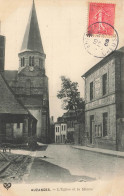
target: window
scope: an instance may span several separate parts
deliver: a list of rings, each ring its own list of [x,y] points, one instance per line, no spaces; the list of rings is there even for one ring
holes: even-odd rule
[[[34,66],[34,55],[32,58],[32,66]]]
[[[66,130],[66,126],[64,124],[64,130]]]
[[[95,125],[95,136],[97,137],[101,137],[102,136],[101,125]]]
[[[107,136],[108,124],[108,113],[103,113],[103,137]]]
[[[25,57],[21,58],[21,67],[24,67],[25,65],[25,58],[23,58]]]
[[[93,98],[93,82],[91,82],[90,85],[90,100],[94,99]]]
[[[32,58],[30,55],[29,60],[29,66],[34,66],[34,55]]]
[[[23,59],[21,57],[21,68],[23,65]]]
[[[59,126],[58,128],[58,133],[59,131]]]
[[[31,55],[29,58],[29,66],[31,66]]]
[[[102,83],[103,95],[106,95],[107,91],[107,73],[103,75],[102,78]]]
[[[90,143],[92,143],[93,137],[94,123],[94,115],[91,115],[90,118]]]
[[[23,67],[25,64],[25,58],[23,56]]]
[[[62,126],[62,132],[63,130],[63,124]]]
[[[17,123],[17,128],[20,128],[20,123]]]
[[[57,126],[56,128],[56,133],[57,131]]]

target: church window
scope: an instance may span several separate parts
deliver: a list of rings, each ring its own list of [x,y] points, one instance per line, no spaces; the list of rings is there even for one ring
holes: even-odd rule
[[[25,66],[25,58],[23,58],[25,57],[21,58],[21,67]]]
[[[22,66],[26,65],[25,64],[25,58],[23,56],[23,64],[22,62],[23,65]]]
[[[34,66],[34,55],[32,58],[32,66]]]
[[[29,66],[34,66],[34,55],[32,58],[30,55],[29,60]]]
[[[22,66],[22,57],[21,59],[21,68]]]
[[[29,58],[29,66],[31,66],[31,55]]]

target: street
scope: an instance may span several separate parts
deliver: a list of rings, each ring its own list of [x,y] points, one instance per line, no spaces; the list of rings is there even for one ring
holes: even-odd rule
[[[35,180],[50,181],[80,181],[84,181],[98,179],[107,180],[111,179],[115,177],[124,175],[124,159],[92,152],[81,150],[75,149],[68,145],[49,145],[46,151],[42,152],[36,152],[36,157],[40,160],[42,160],[42,162],[38,164],[37,158],[32,165],[31,171],[28,180],[34,182]],[[40,170],[41,165],[38,165],[40,164],[44,165],[44,171]],[[40,158],[44,156],[46,156],[46,158]],[[46,174],[45,172],[46,169]]]
[[[36,151],[30,152],[32,151],[18,150],[12,150],[12,153],[7,154],[12,158],[15,159],[10,165],[0,176],[1,182],[5,182],[20,183],[20,182],[27,183],[54,182],[83,182],[92,181],[100,179],[103,180],[110,180],[120,176],[120,177],[124,176],[124,158],[119,158],[112,156],[105,155],[98,153],[72,148],[70,145],[58,145],[52,144],[54,145],[48,145],[47,151]]]

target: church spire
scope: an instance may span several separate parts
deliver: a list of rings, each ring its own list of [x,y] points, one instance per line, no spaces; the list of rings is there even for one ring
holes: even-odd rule
[[[40,33],[37,17],[36,12],[34,0],[33,0],[32,7],[29,18],[25,33],[22,45],[21,50],[20,52],[29,51],[39,52],[43,54],[44,54],[44,52],[41,38]]]

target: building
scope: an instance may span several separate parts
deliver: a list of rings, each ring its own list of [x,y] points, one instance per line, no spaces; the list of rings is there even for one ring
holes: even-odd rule
[[[37,121],[35,117],[31,114],[15,96],[15,95],[2,74],[1,72],[0,75],[0,143],[7,143],[5,142],[13,143],[17,143],[28,142],[28,138],[36,135],[36,127]]]
[[[50,121],[50,143],[55,143],[55,131],[54,128],[55,130],[54,125],[54,118],[55,117],[51,116]]]
[[[67,138],[68,142],[74,142],[76,144],[82,144],[83,142],[84,125],[85,118],[84,109],[84,108],[82,109],[78,109],[76,112],[76,114],[74,110],[70,110],[63,114],[62,119],[63,117],[64,122],[68,123],[67,124]]]
[[[4,68],[3,64],[1,65],[2,58],[1,60],[0,58],[0,71],[3,72],[3,75],[13,92],[14,92],[16,99],[18,99],[30,113],[31,114],[37,119],[37,127],[36,134],[38,141],[45,143],[49,143],[49,104],[48,81],[48,77],[46,76],[45,69],[45,60],[46,56],[44,52],[44,51],[40,34],[35,7],[34,0],[33,3],[28,22],[23,40],[21,49],[18,55],[19,57],[19,66],[18,70],[11,71],[9,70],[4,70]],[[15,132],[15,127],[13,127],[13,128]]]
[[[82,76],[85,80],[85,121],[86,141],[87,145],[89,145],[101,148],[105,148],[113,150],[124,150],[124,130],[121,125],[121,135],[120,133],[119,126],[117,122],[124,122],[118,119],[124,119],[124,47],[120,49],[111,53],[90,69]]]
[[[56,123],[55,124],[55,143],[65,143],[67,139],[67,124],[63,122],[58,122]]]

